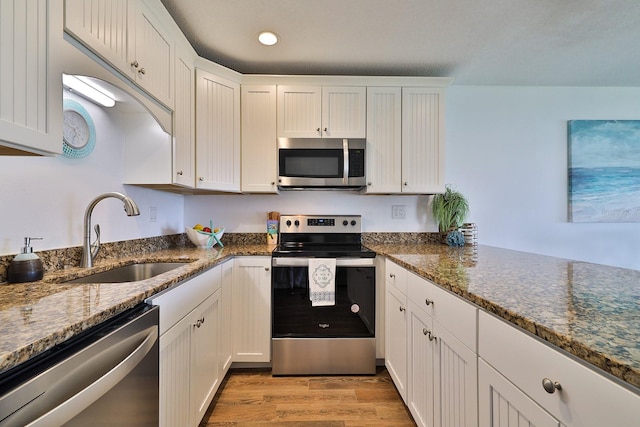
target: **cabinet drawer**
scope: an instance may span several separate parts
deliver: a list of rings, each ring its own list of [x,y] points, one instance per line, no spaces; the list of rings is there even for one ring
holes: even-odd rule
[[[636,426],[640,416],[640,396],[588,367],[576,360],[516,327],[485,312],[479,312],[479,355],[532,399],[567,426],[598,427],[607,425],[624,426]],[[561,389],[549,394],[543,387],[544,378],[561,385]]]
[[[476,353],[477,333],[477,308],[469,303],[434,284],[427,280],[412,273],[407,273],[408,300],[412,302],[414,306],[419,308],[431,316],[452,333],[467,346]]]
[[[408,272],[402,267],[387,259],[385,262],[385,270],[386,282],[392,285],[404,294],[406,295],[407,291],[407,276]]]

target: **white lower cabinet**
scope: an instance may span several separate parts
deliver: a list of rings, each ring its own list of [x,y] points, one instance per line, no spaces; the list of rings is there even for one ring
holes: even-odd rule
[[[524,404],[517,406],[518,396],[524,395],[558,421],[560,425],[570,427],[599,427],[603,426],[632,427],[638,426],[640,421],[640,395],[610,379],[591,368],[508,323],[482,311],[479,317],[479,354],[482,362],[491,366],[498,373],[493,375],[484,372],[480,384],[480,403],[481,425],[516,425],[515,423],[498,424],[493,421],[503,417],[505,403],[510,405],[530,418],[533,411],[525,412]],[[508,386],[502,384],[502,388],[492,384],[497,375],[503,376]]]
[[[222,280],[223,264],[206,271],[150,299],[151,304],[160,306],[160,426],[197,426],[211,402],[226,372],[222,368],[220,361],[225,355],[221,350],[221,333],[229,325],[222,322],[223,307],[226,303],[220,298],[224,295]]]
[[[407,329],[408,321],[406,296],[387,281],[385,300],[385,365],[400,395],[405,402],[407,401]]]
[[[450,294],[424,279],[412,274],[408,274],[408,307],[409,315],[408,394],[407,405],[416,422],[420,426],[465,427],[478,426],[477,377],[477,355],[475,351],[475,336],[471,337],[464,333],[467,329],[476,332],[476,308],[461,299]],[[443,320],[450,317],[452,313],[457,313],[455,322],[441,323],[439,316]],[[461,329],[460,338],[450,331],[449,327],[453,330]]]
[[[521,427],[525,426],[546,427],[559,427],[560,423],[531,399],[480,358],[478,365],[479,383],[479,417],[481,426],[494,427]]]
[[[271,257],[250,256],[234,258],[232,296],[233,358],[233,362],[270,362],[271,347]]]

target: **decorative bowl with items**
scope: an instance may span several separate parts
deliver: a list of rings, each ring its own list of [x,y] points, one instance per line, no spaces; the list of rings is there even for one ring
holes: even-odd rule
[[[211,220],[209,228],[201,225],[202,224],[196,224],[193,228],[187,227],[185,228],[187,236],[192,243],[199,248],[209,249],[213,247],[217,244],[222,248],[224,246],[220,239],[221,239],[225,231],[224,227],[214,228]]]

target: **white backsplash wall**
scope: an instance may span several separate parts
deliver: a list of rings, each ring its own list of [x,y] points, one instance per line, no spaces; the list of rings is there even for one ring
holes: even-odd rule
[[[437,231],[430,212],[430,196],[384,196],[362,195],[348,191],[284,191],[277,195],[247,195],[185,196],[185,225],[192,226],[197,223],[208,224],[210,219],[214,221],[214,226],[224,226],[227,232],[266,232],[267,211],[277,211],[283,214],[355,214],[363,216],[363,231],[368,232]],[[392,205],[405,205],[405,219],[392,219]]]
[[[179,195],[122,184],[124,173],[124,157],[123,138],[119,122],[121,113],[114,110],[103,109],[66,91],[64,96],[77,100],[86,108],[95,123],[97,135],[95,149],[86,158],[72,159],[66,157],[0,156],[0,255],[18,254],[25,236],[45,238],[41,241],[33,241],[34,251],[82,245],[84,212],[89,202],[102,193],[116,191],[124,193],[133,198],[140,208],[141,216],[127,217],[119,200],[111,198],[100,201],[93,211],[92,224],[101,224],[101,242],[111,242],[183,232],[183,197]],[[149,222],[149,209],[152,205],[156,207],[157,217],[155,222]]]
[[[479,243],[483,244],[640,270],[640,223],[571,223],[567,221],[568,193],[567,121],[575,119],[640,119],[640,88],[516,87],[472,87],[454,86],[448,89],[446,114],[447,150],[446,173],[448,183],[452,183],[469,198],[471,210],[470,220],[478,224]]]

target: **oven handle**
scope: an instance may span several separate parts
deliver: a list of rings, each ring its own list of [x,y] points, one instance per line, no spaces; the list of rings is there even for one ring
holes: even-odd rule
[[[272,257],[272,267],[305,267],[309,265],[309,258],[303,257]],[[336,258],[336,267],[371,267],[375,266],[375,258]]]

